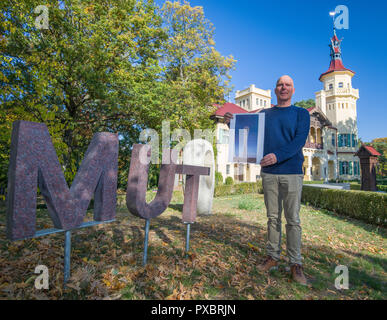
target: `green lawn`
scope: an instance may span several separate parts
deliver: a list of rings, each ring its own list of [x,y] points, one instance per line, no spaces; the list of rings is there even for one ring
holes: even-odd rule
[[[290,281],[286,260],[285,229],[283,225],[283,258],[278,270],[265,274],[259,272],[255,266],[265,255],[266,216],[262,195],[241,195],[215,198],[212,216],[198,216],[196,223],[191,226],[191,248],[188,258],[185,257],[185,226],[181,221],[182,197],[176,194],[167,212],[151,221],[148,266],[142,267],[143,233],[144,221],[129,214],[125,207],[119,207],[116,223],[73,231],[72,240],[72,279],[68,289],[62,290],[63,272],[63,233],[36,239],[12,242],[5,239],[5,210],[0,211],[0,299],[33,299],[37,298],[62,299],[285,299],[386,299],[387,270],[386,229],[302,205],[301,216],[303,231],[303,252],[305,271],[310,284],[307,288]],[[50,290],[34,290],[34,268],[40,264],[46,265],[50,273]],[[339,265],[346,265],[349,271],[349,290],[339,290],[335,289],[335,268]],[[37,222],[40,228],[50,227],[51,223],[45,210],[39,210]],[[93,218],[89,212],[88,219]]]

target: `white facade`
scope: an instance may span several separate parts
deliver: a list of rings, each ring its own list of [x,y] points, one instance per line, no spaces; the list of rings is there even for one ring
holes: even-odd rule
[[[265,90],[258,88],[257,89],[253,83],[246,89],[240,91],[236,91],[235,102],[238,105],[242,108],[248,111],[254,111],[259,109],[271,107],[271,90]]]
[[[316,107],[322,111],[336,129],[336,150],[331,150],[336,154],[327,158],[311,151],[305,154],[310,157],[317,157],[324,168],[326,174],[322,174],[321,179],[329,179],[356,180],[360,179],[360,170],[359,159],[354,155],[358,148],[357,109],[357,101],[359,98],[359,90],[352,87],[352,78],[354,74],[351,70],[342,70],[338,71],[333,71],[320,77],[324,89],[316,93]],[[332,147],[332,139],[331,135],[335,132],[327,132],[330,130],[326,130],[324,140],[326,145],[324,149]],[[332,160],[332,164],[327,163]],[[313,181],[315,177],[310,177]],[[334,169],[335,174],[331,173]]]

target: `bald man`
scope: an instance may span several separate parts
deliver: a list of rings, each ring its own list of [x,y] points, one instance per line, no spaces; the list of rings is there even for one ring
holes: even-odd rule
[[[302,167],[304,160],[302,149],[305,144],[310,128],[310,116],[307,110],[290,104],[295,90],[292,78],[286,75],[277,80],[275,91],[277,98],[277,106],[260,111],[265,113],[265,127],[264,156],[261,162],[261,174],[264,192],[264,197],[268,220],[267,239],[267,255],[263,262],[257,268],[264,272],[277,267],[280,259],[281,247],[281,217],[283,208],[286,221],[286,237],[287,255],[291,268],[291,273],[293,280],[303,285],[308,284],[303,272],[301,252],[301,229],[299,216],[303,178],[303,172]]]

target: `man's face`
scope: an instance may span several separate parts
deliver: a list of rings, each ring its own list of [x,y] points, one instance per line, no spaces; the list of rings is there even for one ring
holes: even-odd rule
[[[278,101],[286,101],[291,100],[291,98],[295,90],[294,89],[293,81],[290,77],[286,76],[282,76],[277,82],[275,91]]]

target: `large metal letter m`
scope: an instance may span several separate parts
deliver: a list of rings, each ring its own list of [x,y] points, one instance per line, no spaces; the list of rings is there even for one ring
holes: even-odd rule
[[[118,138],[117,134],[103,132],[95,134],[90,144],[77,174],[69,189],[47,128],[45,124],[23,121],[16,121],[13,125],[10,161],[8,175],[7,232],[7,237],[13,240],[31,237],[35,236],[37,184],[46,202],[49,213],[55,228],[69,230],[77,227],[82,223],[89,204],[94,194],[94,220],[103,221],[114,219],[116,206],[117,176],[118,148]]]

